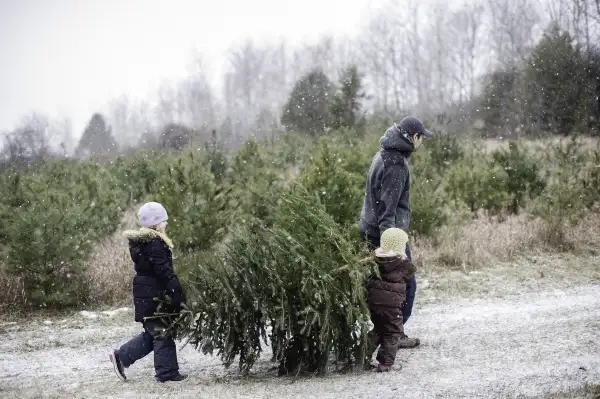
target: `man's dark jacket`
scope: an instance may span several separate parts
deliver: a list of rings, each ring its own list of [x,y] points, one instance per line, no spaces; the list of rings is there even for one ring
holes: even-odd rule
[[[384,230],[392,227],[396,227],[406,231],[409,225],[411,213],[410,194],[410,172],[407,159],[414,150],[414,145],[410,143],[397,124],[393,124],[380,140],[381,149],[374,156],[367,176],[365,197],[360,219],[360,230],[370,236],[379,237]]]

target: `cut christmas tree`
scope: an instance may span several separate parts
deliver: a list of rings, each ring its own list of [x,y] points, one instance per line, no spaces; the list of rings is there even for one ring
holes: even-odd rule
[[[369,314],[366,304],[364,282],[373,269],[373,263],[365,260],[365,253],[327,213],[317,197],[307,192],[302,186],[295,185],[280,197],[272,226],[266,226],[258,220],[234,230],[232,237],[219,252],[207,259],[197,259],[199,264],[196,279],[188,288],[187,307],[174,325],[179,339],[184,339],[205,353],[218,353],[227,368],[238,358],[240,371],[245,374],[251,369],[266,345],[272,345],[274,361],[279,362],[279,375],[307,371],[322,374],[326,372],[332,356],[338,361],[348,365],[363,364],[366,335],[369,328]]]

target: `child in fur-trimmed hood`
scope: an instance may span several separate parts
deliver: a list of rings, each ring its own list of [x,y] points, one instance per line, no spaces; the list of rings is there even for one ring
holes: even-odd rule
[[[175,342],[170,334],[162,334],[166,327],[160,319],[147,319],[154,315],[158,307],[158,302],[153,299],[158,298],[164,302],[167,295],[171,298],[169,311],[177,313],[181,310],[182,290],[178,277],[173,269],[172,252],[173,244],[165,232],[168,216],[164,206],[155,202],[150,202],[143,205],[138,212],[139,223],[143,226],[138,230],[130,230],[123,233],[129,243],[129,249],[136,273],[133,279],[133,292],[135,321],[142,323],[144,331],[108,355],[119,378],[126,380],[124,370],[154,350],[155,377],[159,382],[184,380],[187,376],[179,373]]]
[[[382,372],[390,371],[395,359],[397,351],[400,346],[405,348],[418,346],[421,342],[415,338],[408,338],[404,333],[402,312],[401,307],[406,295],[406,282],[416,273],[416,268],[407,257],[405,252],[408,236],[404,231],[398,228],[390,228],[385,230],[381,236],[381,246],[375,250],[375,259],[379,268],[380,278],[372,278],[367,285],[368,295],[367,300],[374,328],[368,333],[367,368],[375,367],[370,365],[371,357],[379,346],[377,357],[378,362],[377,371]]]

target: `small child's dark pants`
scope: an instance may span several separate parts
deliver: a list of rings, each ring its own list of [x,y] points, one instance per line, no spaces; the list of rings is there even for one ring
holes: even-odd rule
[[[367,359],[371,359],[374,352],[379,345],[379,350],[376,358],[379,363],[386,366],[393,366],[398,348],[398,344],[403,332],[403,317],[400,309],[390,308],[379,308],[377,309],[371,309],[371,317],[374,327],[368,334],[368,338]]]

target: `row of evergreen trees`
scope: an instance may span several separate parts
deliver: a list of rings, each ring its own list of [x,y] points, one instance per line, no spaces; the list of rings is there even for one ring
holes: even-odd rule
[[[354,128],[366,122],[361,112],[363,106],[362,102],[366,97],[363,87],[362,77],[356,66],[351,66],[343,71],[338,87],[335,87],[322,70],[318,69],[312,71],[297,82],[283,110],[282,124],[289,130],[307,133],[312,136],[322,135],[327,129]]]
[[[321,70],[315,70],[298,81],[284,109],[282,121],[286,128],[314,136],[322,134],[328,129],[353,128],[360,124],[364,125],[365,119],[360,113],[362,106],[361,102],[366,96],[362,88],[362,78],[356,66],[350,66],[344,72],[338,87],[332,84],[327,76]],[[111,127],[101,113],[94,113],[83,132],[74,153],[77,158],[115,158],[121,151]],[[146,131],[138,145],[138,149],[156,148],[181,150],[193,143],[198,144],[207,144],[215,141],[217,133],[215,129],[211,131],[199,130],[177,123],[170,123],[162,127],[157,136]],[[8,159],[6,163],[23,164],[18,159]],[[31,152],[34,156],[37,152],[23,149],[22,154]],[[28,163],[37,161],[34,157],[28,156]],[[40,152],[40,156],[48,154]],[[44,131],[37,134],[43,135]],[[221,137],[224,132],[219,132]],[[219,137],[221,144],[223,140]]]
[[[364,126],[366,121],[361,112],[363,106],[362,102],[366,97],[363,87],[362,77],[356,66],[350,66],[345,69],[337,86],[333,84],[321,70],[315,70],[300,79],[296,84],[283,111],[283,116],[281,122],[287,129],[315,136],[323,134],[327,129],[354,128],[360,125]],[[76,156],[92,156],[106,154],[116,154],[118,147],[110,128],[101,114],[94,114],[81,138],[76,152]],[[149,138],[152,143],[144,143],[145,146],[153,146],[158,148],[183,149],[192,141],[201,142],[207,142],[214,138],[216,131],[212,131],[210,135],[205,132],[197,131],[190,127],[176,123],[172,123],[164,126],[157,138]]]
[[[596,134],[600,133],[600,48],[594,47],[584,50],[580,44],[576,43],[570,34],[553,25],[545,33],[542,39],[521,65],[514,65],[511,69],[494,71],[488,78],[488,82],[478,102],[479,115],[485,122],[483,133],[490,135],[500,134],[506,136],[520,131],[523,134],[543,134],[548,132],[567,135],[573,132]]]
[[[187,150],[183,152],[148,151],[131,156],[124,156],[104,165],[89,161],[64,160],[49,162],[17,172],[7,171],[0,172],[0,216],[3,221],[0,231],[0,248],[7,271],[22,280],[28,301],[35,305],[61,306],[85,303],[88,299],[81,290],[77,279],[85,268],[87,256],[103,237],[115,231],[125,210],[147,200],[156,200],[165,204],[171,214],[170,233],[182,254],[210,252],[229,239],[229,233],[256,220],[271,225],[281,196],[293,179],[316,196],[331,218],[358,244],[357,224],[364,193],[364,177],[372,156],[378,148],[379,129],[374,129],[363,136],[351,130],[342,129],[321,137],[313,143],[296,134],[287,134],[270,146],[249,140],[238,152],[228,154],[214,144],[203,151]],[[434,236],[447,224],[457,225],[482,211],[501,218],[527,210],[529,214],[540,217],[553,225],[554,246],[571,246],[569,240],[561,236],[567,227],[593,207],[600,193],[599,149],[590,151],[577,140],[546,149],[545,154],[535,153],[516,143],[490,153],[474,143],[468,144],[456,136],[437,135],[410,158],[414,178],[411,235]]]

